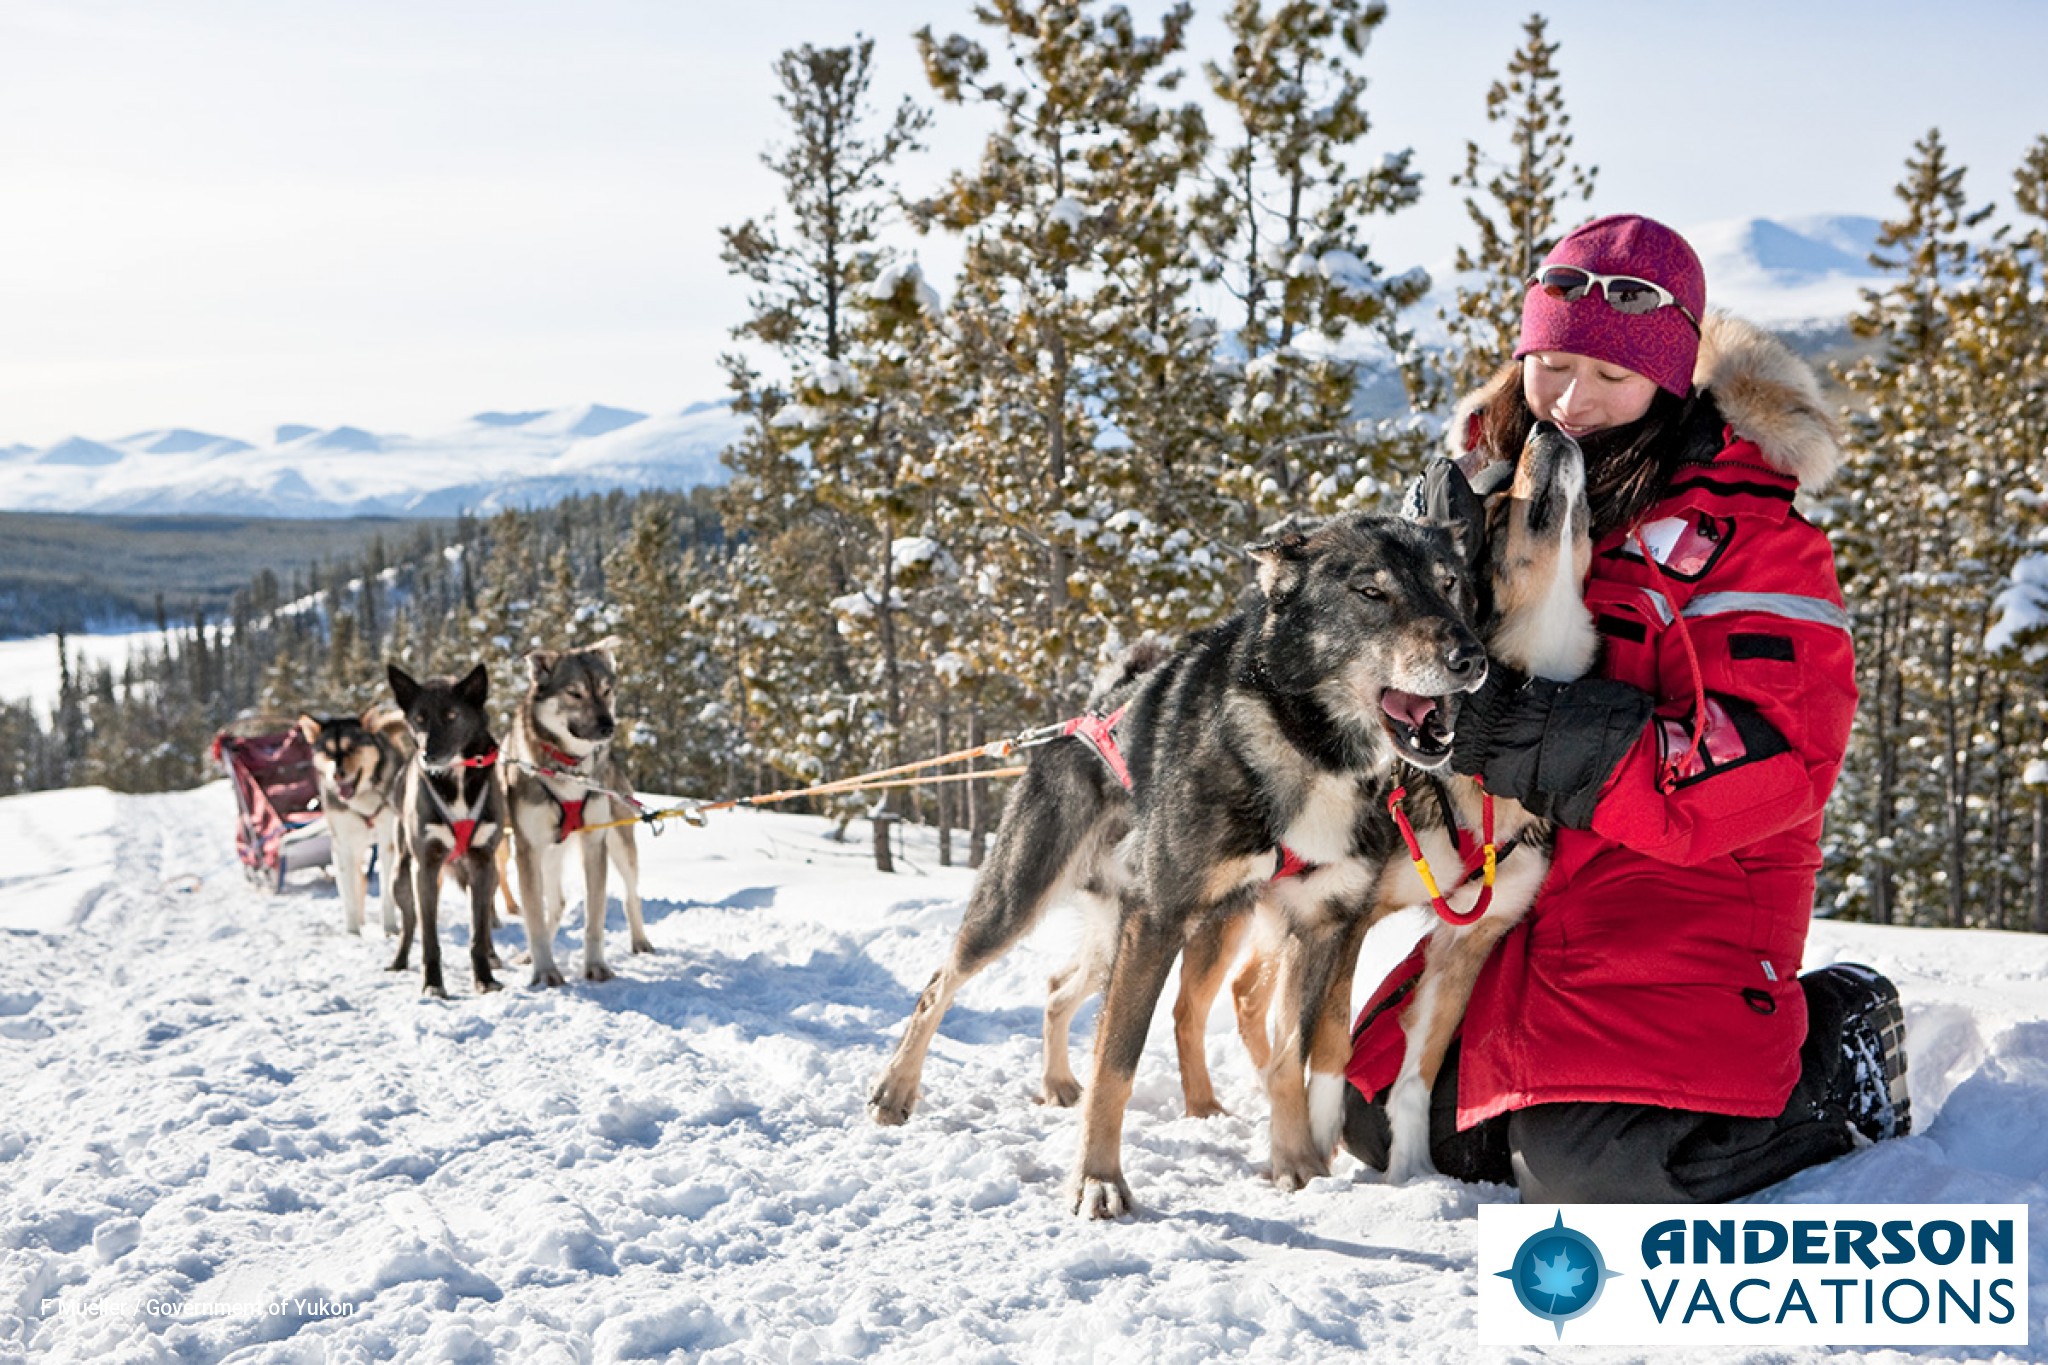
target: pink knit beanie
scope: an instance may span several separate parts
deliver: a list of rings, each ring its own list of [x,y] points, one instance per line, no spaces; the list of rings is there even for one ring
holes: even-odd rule
[[[1595,289],[1573,302],[1555,298],[1532,286],[1525,296],[1520,334],[1514,355],[1517,360],[1534,351],[1557,351],[1587,356],[1640,373],[1681,398],[1690,392],[1700,338],[1694,324],[1669,305],[1641,315],[1621,314],[1606,304],[1602,291]],[[1603,275],[1630,275],[1665,287],[1699,320],[1705,313],[1705,277],[1696,253],[1677,232],[1651,219],[1635,215],[1612,215],[1591,221],[1564,237],[1544,259],[1543,266],[1570,265]]]

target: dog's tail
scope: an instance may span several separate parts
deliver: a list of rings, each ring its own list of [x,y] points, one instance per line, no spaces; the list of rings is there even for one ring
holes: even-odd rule
[[[1098,673],[1089,694],[1088,705],[1091,710],[1102,710],[1104,703],[1124,692],[1143,675],[1170,659],[1177,650],[1172,639],[1154,632],[1148,632],[1136,641],[1115,654]]]

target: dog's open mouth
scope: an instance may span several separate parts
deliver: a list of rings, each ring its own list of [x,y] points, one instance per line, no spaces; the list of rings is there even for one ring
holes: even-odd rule
[[[336,778],[336,790],[344,801],[352,800],[356,792],[358,783],[352,778]]]
[[[1432,769],[1440,766],[1449,758],[1453,733],[1446,723],[1445,699],[1418,695],[1390,688],[1382,694],[1380,701],[1384,725],[1402,756],[1418,766]]]

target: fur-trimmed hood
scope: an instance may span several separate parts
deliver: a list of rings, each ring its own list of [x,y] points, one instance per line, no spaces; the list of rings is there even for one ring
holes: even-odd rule
[[[1733,433],[1755,443],[1770,466],[1796,479],[1804,493],[1824,490],[1844,461],[1839,429],[1810,366],[1781,341],[1756,326],[1724,312],[1706,314],[1694,377],[1695,387],[1708,390]],[[1520,383],[1520,364],[1513,362],[1459,402],[1446,429],[1446,442],[1453,457],[1465,453],[1466,433],[1472,417],[1503,388]]]

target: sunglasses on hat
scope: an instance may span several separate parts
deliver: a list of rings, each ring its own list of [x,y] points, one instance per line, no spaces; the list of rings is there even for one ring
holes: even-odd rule
[[[1698,318],[1668,290],[1654,282],[1631,276],[1601,275],[1575,266],[1555,265],[1546,267],[1528,281],[1528,287],[1542,289],[1547,296],[1569,302],[1583,299],[1594,286],[1598,286],[1605,303],[1616,312],[1632,316],[1645,315],[1667,306],[1676,308],[1697,331],[1701,329]]]

